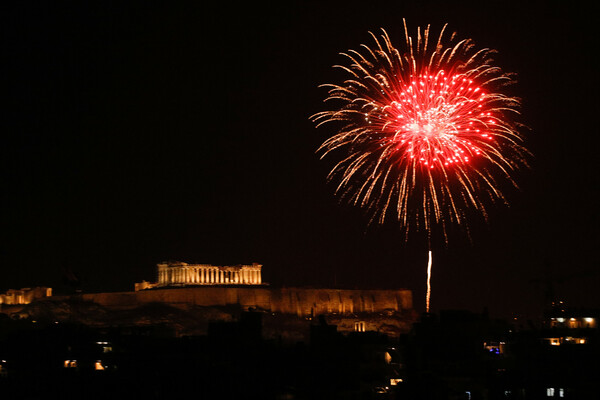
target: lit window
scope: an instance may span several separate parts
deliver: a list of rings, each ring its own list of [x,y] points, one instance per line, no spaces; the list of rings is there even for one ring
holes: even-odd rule
[[[390,386],[395,386],[404,381],[400,378],[391,378],[390,381]]]
[[[565,337],[565,341],[567,341],[571,342],[575,344],[585,344],[586,342],[586,338],[569,337]]]
[[[564,390],[563,388],[559,388],[559,397],[564,397]]]
[[[572,328],[577,328],[578,326],[578,321],[574,318],[570,318],[569,323],[569,327]]]
[[[104,370],[105,368],[102,364],[101,360],[97,360],[95,363],[95,369],[98,370]]]
[[[555,391],[555,389],[553,388],[548,388],[547,387],[546,392],[547,397],[554,397]]]
[[[64,363],[64,367],[67,368],[76,368],[77,366],[77,360],[65,360]]]

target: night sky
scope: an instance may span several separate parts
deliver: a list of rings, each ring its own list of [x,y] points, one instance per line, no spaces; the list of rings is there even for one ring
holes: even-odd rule
[[[2,86],[1,205],[0,290],[43,285],[61,289],[65,270],[80,276],[83,291],[132,290],[134,281],[155,280],[155,263],[168,260],[227,265],[257,262],[263,264],[263,279],[274,285],[413,289],[417,311],[423,311],[428,247],[422,234],[412,233],[406,243],[396,222],[370,226],[363,210],[341,203],[325,179],[333,160],[320,160],[314,151],[333,130],[315,129],[308,116],[324,109],[322,83],[339,82],[341,74],[330,66],[345,61],[339,53],[371,41],[367,32],[385,28],[398,46],[403,38],[402,18],[406,18],[410,29],[430,23],[436,33],[447,21],[450,29],[482,46],[498,50],[497,65],[518,75],[514,93],[522,98],[528,148],[534,153],[532,168],[515,174],[521,190],[506,191],[511,207],[491,207],[488,225],[473,213],[471,241],[457,231],[445,243],[433,243],[432,310],[458,308],[481,312],[485,306],[493,316],[539,316],[549,280],[558,296],[574,306],[600,308],[598,251],[598,172],[595,140],[598,134],[597,16],[574,2],[481,2],[487,5],[430,1],[394,2],[281,2],[275,6],[257,2],[93,2],[18,1],[0,5]]]

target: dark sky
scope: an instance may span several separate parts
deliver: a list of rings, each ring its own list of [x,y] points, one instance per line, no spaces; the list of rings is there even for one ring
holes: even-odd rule
[[[399,2],[281,2],[277,6],[263,3],[205,2],[67,2],[23,1],[0,5],[2,93],[5,97],[2,116],[0,290],[39,285],[60,287],[63,268],[80,275],[84,291],[131,290],[135,281],[155,280],[155,264],[166,259],[220,265],[262,262],[264,279],[273,284],[413,289],[417,309],[423,312],[428,244],[416,233],[405,242],[396,223],[368,227],[365,212],[339,202],[325,178],[331,164],[316,157],[315,150],[331,131],[315,128],[307,117],[323,108],[324,91],[317,85],[340,80],[332,65],[344,61],[338,53],[370,41],[367,31],[384,27],[397,44],[402,40],[402,17],[413,27],[430,23],[436,31],[446,22],[462,37],[471,37],[478,46],[498,49],[497,63],[519,75],[515,93],[523,99],[523,122],[532,128],[526,144],[535,155],[531,170],[516,174],[521,190],[508,192],[511,207],[492,207],[488,225],[473,220],[473,242],[458,234],[450,236],[448,246],[434,242],[432,309],[464,308],[479,312],[487,305],[492,315],[537,314],[543,305],[544,279],[552,278],[557,295],[574,305],[600,308],[598,264],[598,173],[596,150],[598,99],[596,17],[573,2],[539,2],[535,5],[510,2],[452,3],[427,1]]]

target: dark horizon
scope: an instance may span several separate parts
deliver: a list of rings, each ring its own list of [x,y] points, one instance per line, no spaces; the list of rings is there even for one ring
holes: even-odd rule
[[[340,79],[332,65],[343,62],[339,53],[371,41],[368,32],[385,28],[396,44],[402,40],[404,17],[411,31],[429,23],[436,32],[446,23],[462,37],[472,38],[477,47],[498,49],[497,64],[518,77],[514,90],[521,99],[527,147],[533,152],[532,168],[515,175],[521,190],[507,191],[509,206],[490,207],[487,225],[473,212],[471,241],[458,229],[449,236],[449,244],[433,243],[432,310],[465,309],[505,317],[517,315],[540,316],[550,281],[557,297],[574,306],[600,309],[599,274],[594,250],[598,248],[597,175],[595,148],[588,136],[597,131],[594,115],[598,104],[592,12],[573,4],[499,2],[454,5],[435,1],[367,7],[358,2],[221,5],[111,2],[100,4],[19,3],[2,6],[5,94],[10,105],[3,112],[2,181],[2,290],[35,286],[61,286],[65,269],[80,276],[83,291],[133,290],[134,282],[155,279],[155,264],[167,260],[224,265],[263,263],[263,280],[277,286],[332,286],[412,289],[416,309],[423,312],[428,246],[423,234],[411,232],[406,242],[394,221],[370,226],[363,210],[340,202],[326,178],[332,161],[320,159],[314,152],[330,131],[315,128],[308,117],[323,108],[324,90],[317,85]]]

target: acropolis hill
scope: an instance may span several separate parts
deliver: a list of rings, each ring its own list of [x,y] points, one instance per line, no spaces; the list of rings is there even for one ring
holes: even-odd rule
[[[87,306],[103,307],[103,315],[116,317],[120,312],[130,313],[136,309],[146,309],[161,304],[189,313],[190,319],[231,320],[236,318],[234,314],[245,311],[257,311],[268,317],[266,323],[270,321],[276,325],[285,319],[289,329],[290,320],[295,329],[304,329],[298,326],[319,316],[336,325],[341,332],[374,330],[395,336],[408,331],[416,316],[412,303],[412,291],[405,289],[385,290],[316,288],[284,287],[272,287],[262,281],[262,265],[257,264],[230,266],[216,266],[204,264],[189,264],[181,262],[164,262],[157,265],[157,282],[143,282],[135,284],[135,291],[125,292],[86,293],[73,296],[57,296],[41,299],[31,305],[32,310],[44,303],[48,306],[55,302],[75,300]],[[207,328],[205,323],[198,333],[202,333]]]

